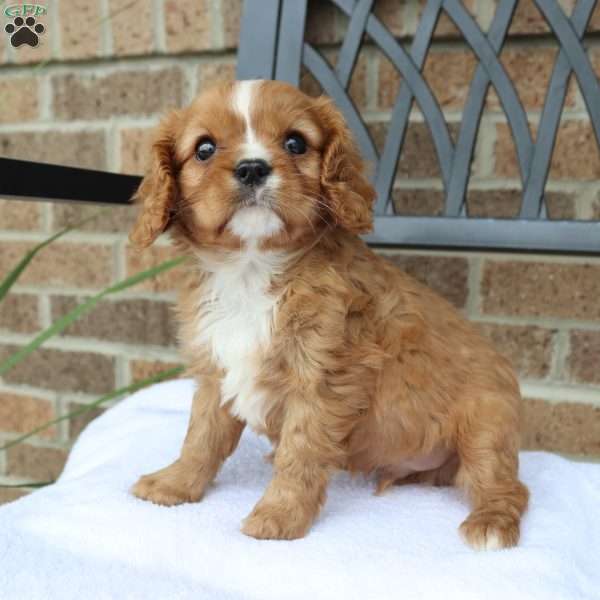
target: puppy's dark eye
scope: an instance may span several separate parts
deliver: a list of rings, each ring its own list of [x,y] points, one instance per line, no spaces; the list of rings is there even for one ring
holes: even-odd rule
[[[195,155],[197,159],[201,161],[205,161],[211,157],[215,153],[216,149],[216,143],[212,139],[208,137],[203,137],[198,143],[196,147],[196,151]]]
[[[300,134],[296,133],[292,133],[287,136],[284,143],[284,146],[287,152],[298,155],[306,153],[307,148],[305,139]]]

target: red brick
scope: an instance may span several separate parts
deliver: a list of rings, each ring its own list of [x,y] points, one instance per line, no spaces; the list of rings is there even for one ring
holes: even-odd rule
[[[420,122],[412,122],[408,127],[397,171],[396,176],[404,178],[408,177],[413,178],[429,177],[436,178],[440,176],[439,162],[428,125]],[[381,152],[383,148],[388,128],[388,124],[384,122],[380,122],[367,125],[376,146]],[[452,135],[456,130],[456,126],[452,124],[449,128]]]
[[[390,32],[396,37],[402,36],[408,34],[407,21],[408,21],[406,13],[409,3],[405,2],[399,2],[396,0],[377,0],[374,4],[374,13]],[[412,30],[410,33],[414,33]]]
[[[476,59],[471,51],[432,51],[428,54],[423,70],[425,78],[440,105],[444,109],[461,109],[464,105],[477,64]]]
[[[20,294],[12,293],[0,300],[0,329],[4,329],[12,332],[21,333],[32,333],[38,330],[40,326],[38,311],[38,298],[30,294]]]
[[[576,219],[576,194],[572,194],[564,192],[554,192],[550,191],[545,193],[545,199],[549,219]]]
[[[20,123],[37,119],[39,115],[38,86],[38,80],[32,77],[5,77],[0,80],[0,98],[2,98],[2,110],[0,110],[0,124],[5,123]]]
[[[40,251],[22,274],[19,280],[20,284],[41,284],[57,286],[79,286],[91,288],[103,288],[112,282],[112,248],[108,246],[77,243],[62,243],[56,242]],[[15,266],[18,262],[33,245],[29,242],[22,242],[2,241],[0,245],[0,273],[6,272]]]
[[[600,5],[596,3],[595,7],[592,14],[587,30],[589,32],[596,32],[600,31]]]
[[[0,229],[9,230],[31,231],[40,229],[41,224],[41,203],[30,201],[0,199]]]
[[[241,18],[243,7],[243,3],[238,0],[221,0],[220,4],[221,10],[221,16],[223,24],[223,32],[224,44],[226,48],[237,48],[239,43]]]
[[[446,11],[442,11],[440,18],[436,26],[434,33],[434,38],[447,38],[462,37],[462,33],[457,29],[453,22],[447,14]],[[463,7],[467,9],[467,12],[477,20],[477,15],[475,11],[477,4],[477,0],[460,0]],[[420,16],[427,0],[419,0],[420,7],[419,16]]]
[[[157,375],[162,372],[170,370],[175,368],[181,366],[179,363],[145,360],[130,360],[130,366],[131,378],[132,382],[144,380]]]
[[[302,67],[301,72],[299,88],[306,94],[312,97],[317,97],[321,95],[324,91],[322,87],[315,77],[306,69]]]
[[[157,265],[165,261],[178,257],[179,255],[173,247],[169,246],[154,246],[140,251],[129,246],[127,249],[127,274],[129,276]],[[140,284],[136,289],[142,289],[157,292],[170,292],[178,289],[178,285],[181,279],[181,275],[183,266],[178,266],[155,277]]]
[[[94,407],[68,420],[69,428],[69,438],[74,441],[81,433],[89,423],[99,416],[104,413],[106,409],[101,407]],[[69,403],[68,411],[71,412],[84,408],[85,405],[77,403]]]
[[[484,313],[523,316],[539,316],[574,319],[600,320],[600,304],[598,300],[600,293],[600,265],[590,264],[556,264],[545,262],[487,260],[484,265],[482,288],[482,305]]]
[[[501,61],[509,77],[515,86],[519,97],[526,110],[541,110],[544,104],[552,72],[558,53],[557,47],[541,47],[537,46],[509,47],[501,53]],[[576,101],[576,85],[571,81],[565,102],[566,108],[573,108]],[[494,90],[490,87],[489,107],[495,110],[501,110],[500,101]]]
[[[51,403],[47,400],[25,395],[19,395],[6,392],[0,392],[0,431],[24,434],[51,420],[55,417],[53,408]],[[38,433],[37,436],[45,438],[52,438],[56,433],[56,428],[52,426]]]
[[[477,60],[471,51],[462,49],[454,50],[443,50],[434,46],[427,55],[423,70],[424,77],[435,97],[443,109],[453,110],[461,109],[464,105],[477,64]],[[380,56],[378,70],[379,83],[377,92],[379,109],[390,110],[395,104],[402,79],[393,63],[383,56]]]
[[[101,55],[102,49],[102,39],[104,22],[100,13],[100,3],[96,0],[70,0],[66,2],[61,2],[59,6],[61,55],[63,59],[76,59],[91,58]]]
[[[465,306],[468,292],[468,262],[466,258],[420,255],[405,255],[399,254],[385,256],[401,269],[418,280],[436,291],[457,307],[461,308]]]
[[[211,17],[210,4],[208,0],[165,0],[164,8],[167,48],[169,52],[174,53],[189,51],[205,50],[212,47],[212,30],[214,26]]]
[[[367,89],[368,85],[367,78],[367,70],[368,58],[365,53],[361,53],[359,56],[352,73],[348,90],[349,95],[355,105],[359,110],[363,110],[367,104]]]
[[[398,188],[393,190],[392,197],[396,213],[401,215],[420,216],[438,216],[442,214],[445,204],[444,197],[444,193],[438,190],[418,189],[402,189]]]
[[[571,120],[562,122],[559,128],[551,165],[550,179],[593,180],[600,178],[600,157],[590,122],[586,120]],[[515,149],[508,126],[504,124],[497,124],[497,138],[495,147],[496,165],[496,175],[503,177],[518,177],[519,174]]]
[[[507,190],[503,189],[481,190],[470,189],[467,196],[467,207],[469,216],[492,218],[513,218],[519,215],[523,196],[522,190]],[[554,219],[575,219],[575,195],[564,192],[546,192],[545,197],[549,218]]]
[[[131,128],[120,131],[121,161],[121,171],[130,174],[136,174],[143,175],[150,166],[151,156],[151,145],[155,132],[154,128]]]
[[[418,3],[412,2],[398,2],[398,0],[378,0],[375,4],[375,13],[395,37],[413,36],[415,32],[415,22],[409,16],[412,11],[415,3],[417,5],[417,14],[418,18],[416,24],[420,21],[426,0],[419,0]],[[453,38],[460,35],[450,18],[443,9],[434,32],[434,37],[439,38]],[[476,0],[461,0],[461,4],[465,7],[470,14],[476,18],[475,8],[477,7]]]
[[[581,121],[577,120],[562,122],[558,132],[549,177],[553,179],[594,180],[600,178],[600,155],[591,124],[588,120]]]
[[[510,128],[507,124],[500,123],[496,125],[496,138],[494,150],[495,156],[495,174],[501,177],[516,178],[520,178],[520,173],[517,160],[516,148],[512,136],[512,132]]]
[[[600,384],[600,331],[573,330],[570,334],[570,352],[567,361],[571,379],[580,383],[593,384]]]
[[[45,162],[103,170],[106,166],[105,134],[99,131],[88,131],[72,132],[54,131],[32,132],[17,131],[13,133],[0,133],[0,156],[35,161]]]
[[[378,74],[378,87],[377,91],[378,103],[379,108],[383,110],[389,110],[394,106],[400,86],[401,77],[393,63],[383,56],[379,57]]]
[[[556,331],[534,326],[516,326],[503,324],[481,323],[479,327],[483,334],[491,340],[499,352],[509,359],[522,377],[539,379],[547,376],[550,370],[553,351],[553,339]]]
[[[594,46],[589,49],[588,54],[593,68],[597,77],[600,77],[600,47]],[[593,20],[595,17],[595,27],[596,31],[600,31],[600,4],[595,8]],[[592,28],[591,24],[588,28],[588,32]]]
[[[52,76],[52,80],[54,112],[57,118],[66,120],[79,119],[95,120],[113,117],[117,115],[144,115],[161,114],[171,108],[179,107],[182,103],[184,80],[183,74],[179,68],[165,68],[157,70],[118,71],[105,75],[80,75],[73,73]]]
[[[313,45],[333,44],[341,42],[345,33],[340,26],[340,11],[330,2],[324,3],[320,0],[309,0],[307,14],[306,25],[305,29],[306,33],[306,41]]]
[[[21,444],[7,449],[7,474],[14,476],[25,477],[30,478],[34,481],[46,482],[55,480],[60,474],[62,470],[67,457],[67,451],[63,449],[32,446],[28,444]]]
[[[3,375],[4,382],[22,384],[63,392],[76,392],[96,394],[103,394],[115,390],[114,363],[114,358],[90,352],[70,352],[54,349],[42,348],[35,351]],[[20,348],[13,346],[0,346],[0,361],[5,359]]]
[[[151,53],[154,47],[154,25],[153,6],[151,2],[145,2],[126,0],[109,0],[110,17],[109,22],[111,30],[113,54],[117,56],[136,55],[143,55]]]
[[[9,63],[11,59],[10,60],[9,52],[9,48],[13,48],[10,44],[5,42],[6,43],[0,44],[0,65],[5,65]],[[0,498],[0,504],[1,502],[1,496]]]
[[[545,19],[536,6],[533,0],[519,0],[515,14],[509,30],[509,35],[534,34],[549,33],[550,29]],[[558,1],[569,16],[574,5],[574,0],[560,0]]]
[[[214,62],[204,63],[199,66],[197,71],[198,75],[198,93],[201,93],[203,90],[216,83],[226,81],[234,81],[236,77],[235,74],[235,70],[236,66],[234,61],[228,59]]]
[[[524,410],[522,432],[522,447],[526,449],[547,450],[572,454],[593,455],[600,456],[600,408],[585,404],[572,402],[551,403],[538,399],[527,399],[524,404]]]
[[[128,299],[103,302],[97,305],[93,311],[82,317],[65,330],[64,335],[99,339],[108,341],[132,344],[172,346],[175,344],[175,336],[171,303],[141,299]],[[76,306],[81,299],[70,297],[54,296],[51,300],[53,320],[57,320]]]
[[[34,68],[42,68],[52,60],[53,54],[52,43],[49,41],[48,36],[45,35],[40,38],[40,43],[35,48],[27,45],[23,45],[13,51],[13,59],[14,63],[22,65],[30,65]]]
[[[128,232],[134,223],[136,214],[136,208],[132,206],[120,206],[100,207],[96,205],[88,206],[83,204],[65,203],[56,203],[52,206],[53,214],[53,225],[55,231],[71,226],[77,226],[77,231],[88,231],[94,233],[115,233]],[[92,220],[82,225],[77,224],[94,216]]]

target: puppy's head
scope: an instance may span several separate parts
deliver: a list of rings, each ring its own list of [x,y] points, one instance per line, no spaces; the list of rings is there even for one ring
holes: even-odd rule
[[[130,235],[132,242],[141,247],[149,245],[170,226],[174,234],[196,247],[238,248],[251,241],[272,248],[282,248],[307,243],[326,228],[340,227],[357,234],[371,230],[371,208],[376,193],[365,178],[362,161],[343,118],[331,101],[325,98],[312,99],[288,84],[271,81],[245,81],[231,84],[221,84],[201,94],[188,108],[171,113],[160,125],[152,149],[152,164],[135,197],[142,205],[139,218]]]

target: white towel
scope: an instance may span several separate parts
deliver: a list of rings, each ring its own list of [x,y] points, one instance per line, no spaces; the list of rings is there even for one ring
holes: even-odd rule
[[[247,430],[235,454],[230,458],[201,503],[165,508],[132,497],[128,490],[140,475],[162,467],[176,458],[185,432],[193,390],[193,382],[184,380],[158,385],[133,395],[92,423],[77,441],[64,472],[56,484],[0,508],[0,600],[73,599],[274,599],[375,599],[548,600],[600,599],[600,465],[577,464],[547,453],[522,453],[521,476],[532,492],[531,505],[523,520],[521,544],[516,549],[476,553],[463,543],[456,529],[470,510],[457,490],[413,486],[392,487],[382,498],[373,496],[373,482],[339,473],[330,484],[327,503],[306,539],[294,541],[256,541],[240,533],[240,522],[253,507],[269,481],[271,467],[262,460],[269,443]]]

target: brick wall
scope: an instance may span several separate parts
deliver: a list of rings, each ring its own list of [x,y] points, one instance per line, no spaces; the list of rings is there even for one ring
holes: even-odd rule
[[[11,49],[4,35],[0,49],[0,155],[135,173],[144,169],[149,131],[166,109],[183,104],[214,79],[233,77],[241,0],[64,0],[48,2],[47,31],[39,48]],[[517,366],[526,398],[524,446],[578,454],[600,454],[600,258],[386,250],[387,257],[443,294],[482,328]],[[0,444],[54,416],[178,361],[170,317],[176,273],[167,273],[104,304],[0,379]],[[130,208],[118,208],[42,252],[0,308],[0,358],[21,345],[80,300],[108,284],[173,255],[166,239],[141,256],[127,246],[126,233],[133,220]],[[572,83],[554,157],[548,194],[551,217],[600,218],[600,160],[579,89]],[[491,91],[477,146],[468,203],[471,214],[505,216],[517,211],[520,187],[512,143],[496,95]],[[558,47],[530,0],[521,0],[502,61],[516,82],[534,133]],[[62,227],[96,210],[79,206],[0,200],[0,276],[5,274],[29,247]],[[415,108],[395,186],[394,203],[405,214],[436,214],[442,206],[441,182],[427,126]],[[440,21],[424,73],[456,132],[475,62],[447,18]],[[57,425],[29,442],[0,454],[0,483],[53,478],[59,473],[70,444],[87,419]],[[352,96],[361,109],[379,146],[400,81],[388,61],[374,48],[366,46],[352,80]],[[333,58],[346,20],[322,2],[312,2],[308,36]],[[409,41],[424,3],[416,0],[378,0],[377,11],[396,35]],[[588,52],[596,71],[600,71],[600,10],[596,10],[591,26]],[[484,28],[493,14],[494,2],[464,1]],[[9,500],[23,492],[0,490],[0,501]],[[316,83],[306,76],[303,87],[317,93]],[[564,0],[569,11],[573,0]]]

